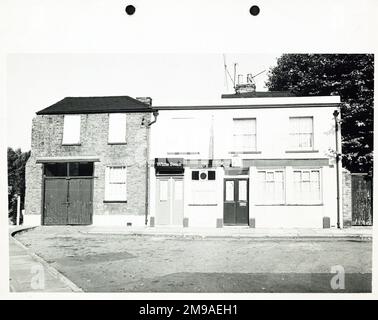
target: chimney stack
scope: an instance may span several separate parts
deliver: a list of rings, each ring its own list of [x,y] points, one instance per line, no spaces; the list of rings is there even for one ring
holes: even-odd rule
[[[136,97],[136,101],[137,100],[150,106],[152,105],[152,98],[150,97]]]

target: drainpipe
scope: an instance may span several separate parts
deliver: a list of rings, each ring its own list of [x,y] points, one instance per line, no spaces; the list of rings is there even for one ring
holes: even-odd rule
[[[146,158],[147,156],[146,165],[146,186],[145,213],[146,211],[145,218],[145,223],[146,227],[148,223],[149,209],[149,163],[150,151],[149,153],[150,147],[150,126],[156,122],[157,121],[158,113],[159,115],[158,110],[154,110],[153,112],[154,120],[148,123],[146,127],[147,131],[147,152]]]
[[[339,111],[335,110],[333,113],[334,118],[335,122],[335,128],[336,156],[336,174],[337,194],[337,228],[341,229],[340,228],[340,193],[339,168],[340,159],[339,146],[338,140],[339,132],[339,126],[338,119]]]
[[[154,120],[148,123],[148,127],[149,127],[157,121],[157,118],[159,114],[158,110],[154,110],[153,112]]]

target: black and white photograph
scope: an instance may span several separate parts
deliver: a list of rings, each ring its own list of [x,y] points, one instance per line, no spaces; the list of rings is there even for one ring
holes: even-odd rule
[[[9,127],[8,168],[9,200],[10,246],[10,287],[11,291],[165,292],[371,292],[372,266],[373,89],[374,54],[286,54],[204,54],[54,55],[26,54],[10,55],[8,61],[8,118],[17,119],[18,125]],[[52,269],[59,276],[55,280],[50,275]]]
[[[377,44],[376,38],[378,5],[374,0],[301,1],[297,0],[179,0],[134,0],[66,0],[5,0],[0,2],[0,206],[0,300],[122,300],[122,315],[135,319],[208,317],[235,318],[254,309],[253,300],[376,300],[378,283],[375,210],[374,109]],[[81,310],[108,310],[113,307],[98,304]],[[264,305],[263,310],[279,310],[283,308]],[[369,309],[349,306],[354,310]]]

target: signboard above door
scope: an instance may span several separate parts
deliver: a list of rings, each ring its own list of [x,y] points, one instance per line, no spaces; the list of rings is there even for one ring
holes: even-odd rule
[[[184,159],[182,158],[155,158],[155,169],[157,174],[183,174],[184,172],[184,164],[183,166]]]

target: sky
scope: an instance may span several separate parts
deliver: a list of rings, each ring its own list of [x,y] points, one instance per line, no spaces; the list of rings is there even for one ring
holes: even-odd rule
[[[282,54],[220,54],[9,54],[7,61],[7,138],[8,146],[26,151],[30,150],[31,140],[31,124],[36,112],[53,104],[67,96],[98,96],[127,95],[133,97],[150,97],[154,100],[213,99],[218,98],[224,93],[233,93],[231,79],[226,80],[224,65],[224,56],[230,74],[233,75],[233,65],[237,62],[237,74],[241,74],[245,77],[247,73],[257,74],[262,71],[267,70],[255,78],[257,91],[267,91],[265,84],[267,77],[267,71],[276,64],[277,58]]]

